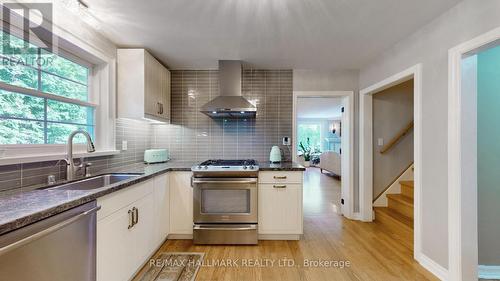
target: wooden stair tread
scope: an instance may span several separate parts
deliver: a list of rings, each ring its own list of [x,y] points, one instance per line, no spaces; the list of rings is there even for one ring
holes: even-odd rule
[[[405,216],[386,207],[375,207],[374,210],[376,214],[375,219],[380,218],[380,216],[384,216],[384,217],[389,219],[393,222],[396,223],[401,224],[405,227],[407,227],[413,230],[413,220]]]
[[[408,180],[410,181],[400,181],[399,183],[402,185],[409,187],[414,188],[414,181],[412,180]]]
[[[400,181],[401,193],[403,195],[409,197],[414,198],[414,181],[410,180],[408,181]]]
[[[413,198],[406,196],[402,194],[388,194],[386,195],[389,200],[394,200],[400,203],[410,207],[413,208],[414,204],[413,202]]]

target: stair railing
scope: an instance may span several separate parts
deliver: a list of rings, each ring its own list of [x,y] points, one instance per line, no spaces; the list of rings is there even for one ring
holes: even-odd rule
[[[405,136],[413,129],[414,125],[414,121],[413,120],[401,130],[385,145],[384,145],[380,151],[381,154],[383,154],[390,150],[391,149]]]

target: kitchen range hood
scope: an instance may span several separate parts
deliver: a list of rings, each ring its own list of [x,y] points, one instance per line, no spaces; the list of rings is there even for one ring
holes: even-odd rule
[[[241,91],[241,76],[242,70],[241,61],[235,60],[221,60],[219,63],[219,86],[220,96],[219,96],[202,106],[200,111],[205,114],[213,118],[255,118],[256,114],[256,106],[243,97]]]

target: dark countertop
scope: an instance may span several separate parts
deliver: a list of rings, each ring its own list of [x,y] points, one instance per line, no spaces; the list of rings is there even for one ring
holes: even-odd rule
[[[170,161],[166,163],[152,164],[148,165],[141,163],[113,169],[102,171],[102,174],[107,173],[138,173],[142,174],[140,177],[124,181],[100,188],[89,190],[40,190],[36,189],[29,191],[21,191],[4,195],[0,195],[0,235],[65,211],[75,207],[97,199],[98,198],[170,171],[191,171],[191,167],[196,163],[191,162],[175,161]],[[297,163],[289,162],[284,162],[280,164],[259,163],[259,169],[263,171],[302,171],[306,169]]]
[[[283,162],[276,164],[272,164],[268,162],[264,163],[259,162],[259,170],[262,171],[305,171],[305,167],[295,162]]]
[[[146,180],[169,171],[190,171],[193,162],[187,162],[171,161],[166,163],[148,165],[141,163],[103,171],[101,173],[139,173],[144,175],[137,178],[117,183],[101,188],[89,190],[43,190],[19,191],[19,192],[0,197],[0,235],[62,212],[82,204],[95,200],[100,197]]]

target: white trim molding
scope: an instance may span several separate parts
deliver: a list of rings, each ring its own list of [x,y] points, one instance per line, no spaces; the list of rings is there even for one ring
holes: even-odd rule
[[[50,153],[35,153],[17,156],[7,157],[0,157],[0,166],[5,165],[28,163],[42,162],[47,161],[60,160],[65,159],[67,155],[65,152],[54,151]],[[89,158],[94,157],[115,155],[121,152],[118,150],[110,150],[98,151],[91,153],[86,152],[83,150],[79,150],[81,151],[76,151],[73,155],[74,158],[80,158],[84,157]],[[61,149],[64,149],[66,147],[64,144],[64,148],[61,145]],[[49,148],[45,147],[45,152]],[[42,149],[38,149],[39,152]],[[0,151],[2,151],[1,147]]]
[[[354,215],[354,150],[354,91],[293,91],[293,114],[292,147],[292,160],[297,161],[296,143],[297,139],[297,101],[299,97],[337,97],[345,99],[344,107],[346,107],[347,114],[343,117],[347,119],[347,124],[342,124],[342,128],[348,130],[347,136],[348,140],[346,144],[343,136],[341,145],[342,149],[342,167],[348,167],[348,169],[342,169],[341,193],[344,200],[344,204],[342,207],[342,214],[349,219],[357,219]]]
[[[477,182],[468,181],[468,183],[463,183],[464,175],[469,171],[462,169],[466,163],[464,159],[464,149],[468,147],[462,143],[464,135],[462,124],[465,115],[464,108],[466,98],[461,91],[462,74],[461,63],[464,56],[481,49],[500,39],[500,28],[496,28],[467,42],[461,44],[449,50],[448,55],[449,62],[448,93],[448,220],[449,252],[449,279],[455,281],[469,280],[477,277],[478,260],[477,255],[472,258],[466,253],[477,253],[478,249],[477,239],[470,239],[470,237],[477,237],[477,223],[472,222],[478,218],[472,212],[477,212]]]
[[[422,169],[422,64],[417,64],[360,91],[360,164],[359,168],[360,198],[360,212],[363,221],[373,221],[373,134],[372,129],[373,125],[372,112],[372,95],[396,85],[414,79],[414,183],[414,258],[426,267],[420,259],[423,257],[421,244],[422,230],[421,212],[422,208],[422,201],[421,197],[422,187],[422,177],[421,173]],[[424,264],[431,264],[428,261]]]
[[[438,278],[444,281],[451,280],[453,279],[449,279],[449,274],[448,270],[437,263],[425,255],[421,254],[416,258],[420,265],[422,265],[425,269],[429,271],[433,274]]]
[[[484,279],[496,280],[500,280],[500,266],[483,265],[479,265],[478,268],[478,272],[479,278]]]

